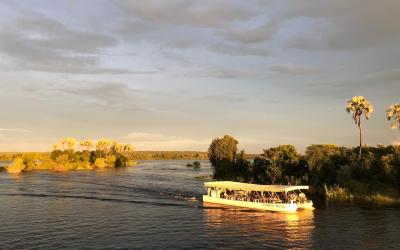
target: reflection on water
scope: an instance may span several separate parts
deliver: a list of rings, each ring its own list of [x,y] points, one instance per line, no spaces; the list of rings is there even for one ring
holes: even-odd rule
[[[249,246],[266,246],[270,247],[274,246],[279,247],[296,247],[307,248],[312,246],[312,231],[314,230],[313,215],[313,211],[300,211],[297,213],[275,213],[271,212],[250,210],[238,208],[217,205],[205,203],[204,215],[205,225],[208,229],[207,231],[213,233],[218,232],[218,235],[209,235],[209,237],[228,238],[238,235],[252,239]]]
[[[187,161],[149,161],[132,168],[110,169],[101,172],[95,171],[84,171],[63,173],[45,172],[30,172],[16,177],[0,171],[0,249],[52,249],[59,248],[78,249],[85,247],[92,249],[159,249],[199,248],[208,249],[306,249],[345,249],[349,247],[353,249],[400,249],[400,209],[364,209],[359,207],[339,206],[329,206],[323,209],[309,210],[288,214],[249,210],[218,205],[205,206],[200,202],[204,189],[203,181],[193,177],[211,174],[210,164],[204,163],[200,171],[185,167]]]

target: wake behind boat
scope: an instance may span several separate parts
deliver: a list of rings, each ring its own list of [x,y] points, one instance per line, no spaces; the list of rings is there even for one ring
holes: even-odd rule
[[[295,212],[299,209],[313,209],[313,202],[307,199],[305,195],[301,190],[306,190],[310,188],[307,186],[271,185],[260,185],[236,182],[228,181],[218,181],[214,182],[208,182],[204,183],[208,195],[203,195],[203,203],[211,203],[243,207],[262,210],[281,212]]]

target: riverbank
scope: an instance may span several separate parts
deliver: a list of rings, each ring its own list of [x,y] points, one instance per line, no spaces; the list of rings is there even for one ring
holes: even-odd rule
[[[207,152],[195,151],[136,151],[132,152],[125,152],[122,154],[130,160],[136,160],[134,161],[141,160],[208,160]],[[7,161],[11,161],[17,158],[27,154],[34,155],[38,158],[49,158],[51,153],[49,152],[0,152],[0,160]]]
[[[360,203],[368,205],[387,206],[396,206],[396,207],[400,206],[400,197],[396,197],[391,195],[379,193],[351,193],[348,189],[340,187],[331,187],[329,188],[325,186],[324,189],[327,202],[338,202],[355,203],[360,204]]]

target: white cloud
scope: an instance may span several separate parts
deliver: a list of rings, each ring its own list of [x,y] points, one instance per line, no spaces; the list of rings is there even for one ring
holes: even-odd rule
[[[29,133],[33,131],[31,131],[26,129],[14,128],[0,128],[0,132],[14,132]]]
[[[176,137],[172,136],[168,136],[161,134],[152,133],[140,132],[133,132],[128,134],[128,138],[137,141],[146,141],[144,142],[153,141],[167,141],[177,139]]]
[[[167,135],[157,133],[137,132],[133,132],[128,134],[128,138],[138,151],[145,150],[193,150],[206,151],[211,140],[212,139],[194,139],[177,136]]]

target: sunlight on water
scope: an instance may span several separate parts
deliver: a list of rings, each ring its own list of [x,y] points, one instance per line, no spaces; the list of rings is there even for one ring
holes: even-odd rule
[[[32,172],[20,175],[10,175],[0,172],[0,249],[53,248],[78,248],[85,246],[92,248],[190,248],[225,249],[273,248],[280,249],[330,248],[341,249],[350,245],[355,248],[381,248],[385,245],[400,249],[400,211],[396,209],[366,209],[339,206],[287,214],[251,210],[201,203],[201,196],[205,192],[203,182],[195,177],[210,174],[211,169],[208,163],[204,163],[200,170],[187,169],[185,161],[171,161],[153,162],[149,161],[132,168],[110,169],[103,171],[89,171],[62,173],[44,172]]]

